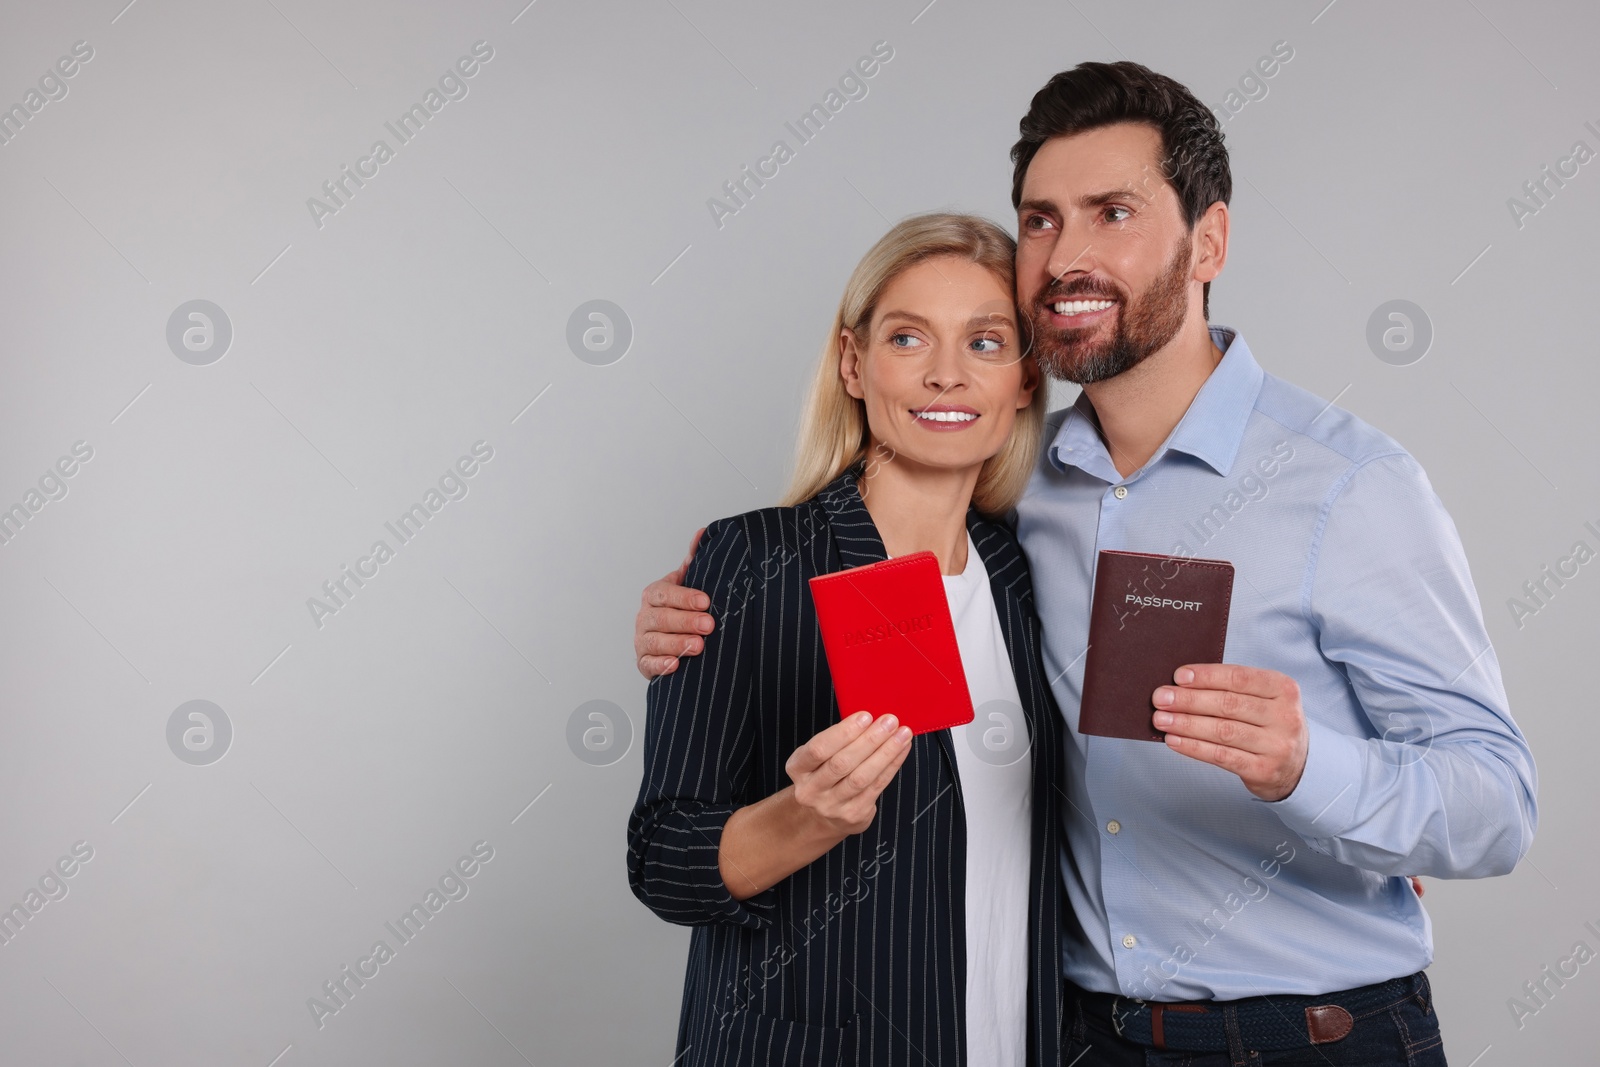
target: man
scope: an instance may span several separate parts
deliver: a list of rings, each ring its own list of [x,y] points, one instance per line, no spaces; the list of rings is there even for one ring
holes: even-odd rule
[[[1483,877],[1508,873],[1530,845],[1536,821],[1534,760],[1513,722],[1457,531],[1419,465],[1396,441],[1319,398],[1261,370],[1238,331],[1208,324],[1208,288],[1226,264],[1232,180],[1216,118],[1180,84],[1135,63],[1086,63],[1054,77],[1035,97],[1012,153],[1018,226],[1017,298],[1043,369],[1084,388],[1075,405],[1049,417],[1045,452],[1013,521],[1033,573],[1047,669],[1068,726],[1062,873],[1074,913],[1064,927],[1063,966],[1072,999],[1063,1060],[1094,1050],[1085,1063],[1294,1064],[1444,1063],[1425,967],[1432,961],[1431,922],[1404,876]],[[1152,695],[1164,745],[1085,736],[1076,730],[1096,552],[1105,548],[1229,559],[1237,569],[1225,664],[1189,664]],[[682,570],[646,587],[635,631],[640,670],[648,677],[670,669],[711,627],[702,596],[677,584]]]

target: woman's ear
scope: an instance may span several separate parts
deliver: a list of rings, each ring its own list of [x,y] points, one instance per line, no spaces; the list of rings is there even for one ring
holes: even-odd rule
[[[849,328],[843,328],[839,334],[840,374],[844,381],[847,392],[854,398],[864,400],[864,391],[860,378],[862,366],[862,354],[854,334]]]

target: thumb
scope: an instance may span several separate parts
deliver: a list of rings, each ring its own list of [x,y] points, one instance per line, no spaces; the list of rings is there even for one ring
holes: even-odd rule
[[[800,777],[815,769],[819,762],[808,755],[806,746],[802,745],[794,750],[785,762],[785,772],[792,782],[798,781]]]
[[[694,555],[699,540],[706,528],[701,526],[694,534],[688,551],[676,573],[678,580],[680,584]]]

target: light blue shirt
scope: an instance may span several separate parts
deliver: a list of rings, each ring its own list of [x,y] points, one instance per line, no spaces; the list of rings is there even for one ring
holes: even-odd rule
[[[1062,950],[1065,975],[1086,989],[1154,1000],[1231,999],[1273,993],[1323,993],[1411,974],[1433,960],[1430,920],[1404,876],[1479,877],[1508,873],[1530,845],[1537,819],[1534,759],[1512,718],[1457,530],[1419,464],[1394,440],[1341,409],[1262,370],[1237,332],[1213,325],[1211,337],[1225,354],[1168,438],[1141,469],[1122,478],[1097,432],[1087,395],[1048,418],[1045,451],[1014,517],[1032,574],[1052,689],[1068,724],[1062,868],[1072,909]],[[1096,554],[1105,548],[1231,560],[1236,570],[1224,660],[1281,671],[1299,684],[1310,744],[1302,778],[1289,798],[1269,803],[1252,796],[1235,775],[1153,743],[1085,736],[1077,731]]]

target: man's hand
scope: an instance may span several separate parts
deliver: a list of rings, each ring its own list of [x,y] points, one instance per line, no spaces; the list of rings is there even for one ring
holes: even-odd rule
[[[709,597],[701,591],[684,587],[682,583],[700,537],[705,532],[703,527],[694,533],[688,553],[679,568],[646,586],[641,597],[641,607],[637,615],[634,644],[637,670],[647,679],[671,673],[677,668],[679,655],[696,655],[703,650],[701,635],[711,632],[715,624],[709,612]]]
[[[1178,752],[1237,774],[1250,792],[1265,801],[1278,801],[1290,795],[1298,784],[1307,759],[1308,731],[1296,681],[1281,672],[1232,664],[1193,664],[1180,667],[1173,676],[1177,685],[1158,688],[1154,694],[1154,727],[1167,733],[1166,744]]]

